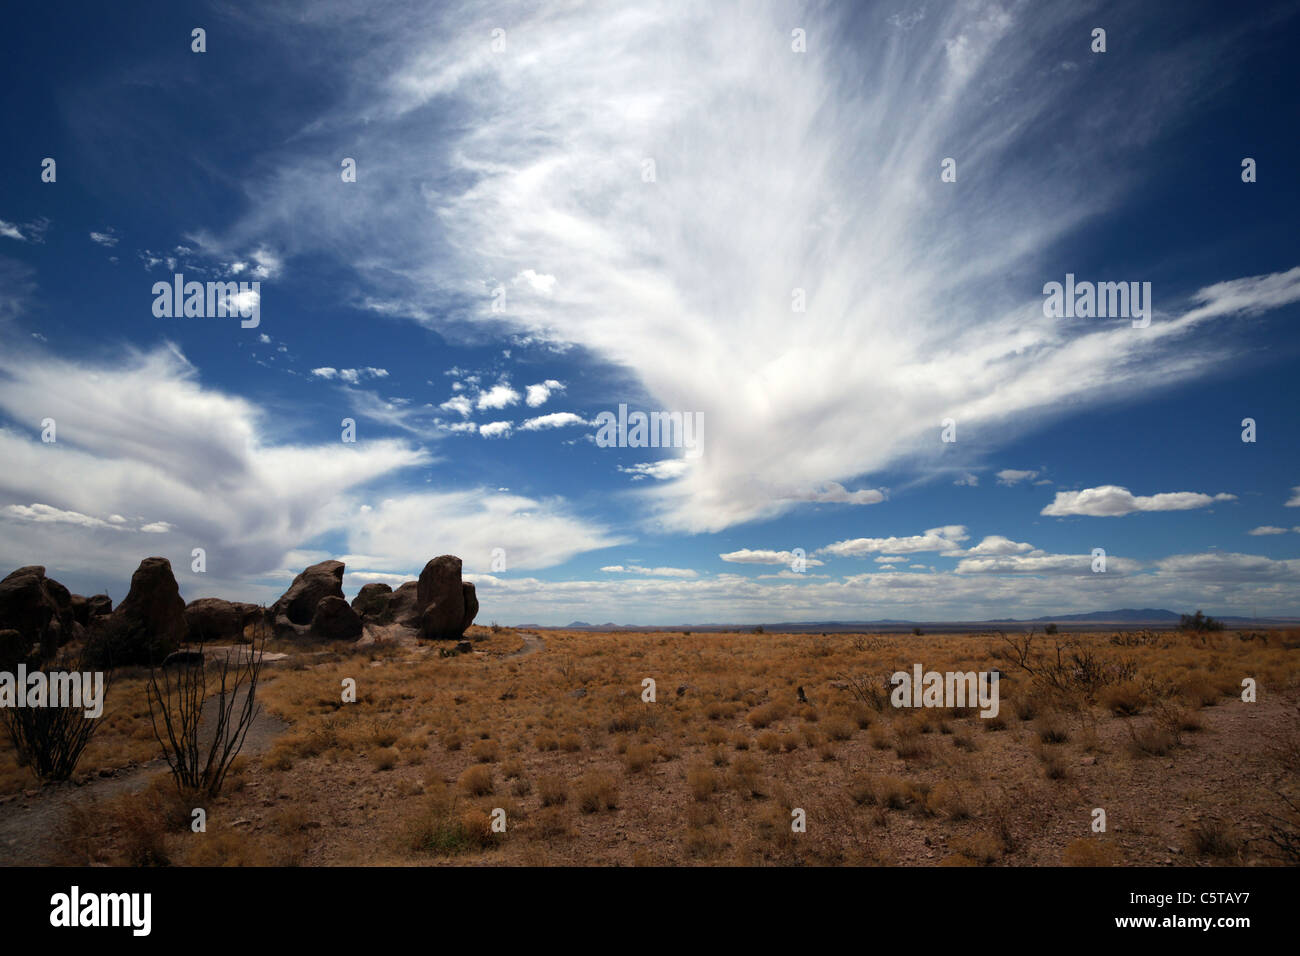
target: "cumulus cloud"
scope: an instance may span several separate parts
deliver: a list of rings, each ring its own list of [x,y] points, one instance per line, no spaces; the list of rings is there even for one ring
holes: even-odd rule
[[[1282,527],[1263,525],[1255,528],[1247,532],[1248,535],[1255,536],[1265,536],[1286,534],[1289,529]]]
[[[520,398],[520,394],[508,385],[503,383],[480,392],[476,400],[476,407],[480,410],[492,409],[496,410],[503,409],[518,402]]]
[[[513,427],[511,422],[507,421],[496,421],[479,425],[478,431],[481,436],[487,438],[498,438],[509,437]]]
[[[90,528],[103,528],[121,531],[121,524],[126,520],[115,515],[106,520],[97,518],[74,511],[55,508],[46,504],[34,503],[28,506],[18,505],[8,505],[2,510],[6,516],[38,523],[61,523]],[[112,521],[117,517],[120,521]]]
[[[985,537],[979,544],[967,550],[965,554],[973,556],[1023,554],[1035,551],[1032,545],[1022,542],[1015,542],[1004,536],[998,535],[991,535]]]
[[[903,537],[861,538],[838,541],[819,549],[817,553],[841,557],[859,557],[874,553],[905,554],[927,551],[949,552],[959,550],[961,542],[968,538],[966,526],[952,525],[927,530],[923,534]]]
[[[543,382],[526,386],[526,404],[530,407],[538,407],[545,403],[554,392],[563,390],[564,386],[558,381],[551,378]]]
[[[0,509],[0,563],[29,564],[38,556],[49,566],[125,579],[142,556],[122,547],[119,527],[146,501],[152,514],[140,532],[184,535],[172,563],[188,567],[190,547],[203,546],[208,552],[209,581],[244,584],[251,577],[279,566],[285,553],[314,536],[340,527],[350,495],[369,482],[430,460],[428,453],[399,441],[374,440],[352,447],[336,441],[315,445],[271,441],[262,412],[248,400],[201,385],[195,368],[173,347],[129,353],[109,365],[66,359],[39,352],[0,351],[0,412],[14,421],[30,422],[49,417],[57,421],[57,443],[45,444],[31,431],[0,427],[0,502],[18,507]],[[107,515],[110,528],[74,517]]]
[[[522,271],[516,275],[512,281],[516,285],[523,284],[533,291],[542,294],[550,294],[554,290],[556,283],[556,277],[548,274],[540,274],[530,268]]]
[[[584,425],[588,423],[580,416],[569,412],[557,412],[525,420],[520,429],[530,431],[559,428],[572,425]]]
[[[348,521],[347,537],[350,551],[375,557],[364,570],[371,572],[404,573],[413,578],[433,554],[452,553],[461,557],[467,569],[478,572],[490,570],[493,548],[505,548],[511,571],[546,568],[566,561],[578,553],[629,543],[627,538],[574,514],[561,500],[533,498],[481,489],[465,491],[416,493],[393,496],[375,502],[362,519]]]
[[[453,397],[442,403],[439,407],[443,409],[456,412],[464,417],[468,417],[472,413],[473,405],[469,398],[463,395],[454,395]]]
[[[1293,487],[1291,497],[1285,504],[1286,507],[1300,507],[1300,486]]]
[[[747,564],[792,565],[797,556],[792,551],[786,550],[740,549],[740,550],[719,554],[719,558],[725,562]],[[817,559],[804,556],[802,559],[807,566],[823,566],[824,562]]]
[[[1040,514],[1048,516],[1084,515],[1089,516],[1121,516],[1136,512],[1181,511],[1206,507],[1216,502],[1237,500],[1235,495],[1223,493],[1213,495],[1190,492],[1161,493],[1150,496],[1135,496],[1127,489],[1113,484],[1071,492],[1058,492],[1053,502],[1042,509]]]

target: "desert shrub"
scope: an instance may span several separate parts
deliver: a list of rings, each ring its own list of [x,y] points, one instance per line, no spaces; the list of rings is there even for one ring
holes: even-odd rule
[[[497,742],[489,739],[477,741],[473,746],[471,752],[474,759],[480,763],[490,763],[495,762],[499,759],[500,753],[500,748]]]
[[[483,847],[491,839],[490,822],[484,812],[473,808],[465,809],[457,807],[454,797],[443,788],[435,788],[415,814],[405,822],[405,843],[411,850],[442,855],[455,855]]]
[[[1062,716],[1056,713],[1048,713],[1039,718],[1035,725],[1035,730],[1040,741],[1047,744],[1056,744],[1068,742],[1070,736],[1067,724]]]
[[[1149,756],[1165,756],[1180,743],[1174,732],[1154,721],[1139,726],[1129,726],[1130,736],[1130,747],[1135,754]]]
[[[656,755],[656,748],[651,744],[637,744],[628,747],[624,755],[624,767],[628,773],[638,773],[643,771],[654,762]]]
[[[483,764],[477,764],[469,767],[458,777],[458,785],[464,792],[476,796],[482,796],[490,794],[494,791],[494,784],[491,769]]]
[[[1069,867],[1102,867],[1117,866],[1123,863],[1122,853],[1116,845],[1109,841],[1096,838],[1080,837],[1070,842],[1064,849],[1062,855],[1062,864]]]
[[[785,707],[775,702],[770,702],[752,710],[747,717],[748,724],[755,729],[762,729],[779,720],[783,719],[788,713]]]
[[[1224,626],[1221,622],[1204,614],[1199,608],[1193,615],[1181,615],[1179,629],[1185,631],[1200,633],[1223,630]]]
[[[560,806],[568,800],[568,791],[564,780],[560,775],[548,774],[539,777],[537,781],[537,788],[543,807]]]
[[[942,814],[953,820],[962,820],[971,817],[971,809],[963,791],[960,787],[950,782],[944,781],[935,786],[926,797],[926,809],[932,814]]]
[[[1107,689],[1102,698],[1102,705],[1113,714],[1117,716],[1132,716],[1142,712],[1146,704],[1146,696],[1141,686],[1136,681],[1126,681]]]
[[[718,777],[712,768],[705,764],[695,764],[687,771],[687,781],[688,787],[696,800],[706,800],[717,791],[719,784]]]
[[[734,790],[744,796],[754,797],[762,795],[760,779],[761,765],[757,758],[747,753],[738,757],[731,765],[728,776],[728,785]]]
[[[839,741],[845,741],[851,739],[856,728],[855,722],[847,717],[838,716],[829,718],[822,723],[822,728],[830,740]]]
[[[400,753],[396,748],[390,747],[385,747],[379,749],[372,754],[372,763],[377,771],[385,771],[390,770],[395,766],[400,758]]]
[[[185,794],[217,796],[259,710],[256,701],[262,667],[265,637],[250,647],[227,652],[214,666],[214,674],[209,678],[201,644],[196,659],[174,667],[151,667],[147,692],[152,727],[178,789]],[[207,727],[201,734],[200,730],[207,701],[214,701]]]
[[[38,779],[45,781],[62,781],[71,777],[83,753],[101,722],[99,718],[86,717],[87,702],[83,699],[75,706],[6,707],[0,710],[5,730],[14,749],[19,766],[27,766]],[[65,660],[48,668],[33,668],[28,671],[29,678],[36,673],[43,673],[52,694],[54,686],[47,682],[60,680],[53,674],[56,665],[60,674],[87,673],[88,667],[81,661]],[[101,693],[107,695],[110,675],[105,675]]]
[[[574,785],[574,795],[580,810],[585,813],[595,813],[600,811],[618,809],[618,788],[613,776],[601,771],[590,771],[577,780]]]
[[[1209,857],[1217,859],[1233,859],[1239,855],[1244,846],[1244,841],[1238,832],[1231,826],[1220,821],[1211,820],[1196,824],[1188,830],[1187,836],[1188,850],[1197,857]]]
[[[950,842],[950,848],[956,852],[978,863],[989,864],[996,862],[1002,855],[1004,851],[1002,840],[996,835],[983,831],[978,831],[973,833],[954,837]]]

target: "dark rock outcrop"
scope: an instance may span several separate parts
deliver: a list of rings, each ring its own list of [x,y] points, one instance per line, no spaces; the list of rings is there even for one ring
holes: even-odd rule
[[[343,562],[328,560],[307,568],[296,577],[289,588],[268,611],[267,615],[278,636],[305,636],[316,613],[317,606],[325,597],[337,597],[343,599],[342,583],[345,566]]]
[[[418,582],[411,581],[403,584],[393,591],[391,596],[388,600],[385,611],[381,619],[383,623],[393,622],[410,627],[419,626]]]
[[[110,614],[113,610],[111,598],[106,594],[92,595],[86,599],[89,610],[89,617],[92,619],[99,616]]]
[[[159,663],[186,640],[187,632],[185,606],[168,560],[161,557],[150,557],[143,560],[132,576],[129,592],[118,608],[109,615],[94,620],[88,650],[94,662],[106,666]]]
[[[0,671],[13,673],[20,662],[24,662],[28,660],[33,645],[19,631],[12,629],[0,630]]]
[[[44,566],[27,566],[15,570],[0,582],[0,629],[12,629],[18,631],[29,645],[40,642],[42,657],[49,657],[61,646],[77,634],[71,595],[64,586],[46,576]]]
[[[330,595],[322,599],[318,604],[310,626],[312,636],[329,640],[355,640],[361,638],[363,627],[361,619],[343,597]]]
[[[470,627],[479,610],[479,603],[477,598],[475,585],[471,582],[462,582],[462,589],[464,612],[462,627],[462,633]]]
[[[83,596],[73,594],[70,599],[71,603],[70,605],[72,614],[75,621],[83,627],[89,626],[90,610],[89,600]]]
[[[420,637],[429,640],[458,640],[471,623],[478,609],[476,595],[472,586],[461,581],[462,564],[461,559],[452,555],[442,555],[428,562],[420,575],[417,592]],[[472,610],[467,609],[467,595],[472,601]]]
[[[363,620],[377,620],[383,616],[388,606],[393,592],[391,586],[385,583],[374,582],[364,585],[352,602],[351,607]]]
[[[262,610],[256,605],[213,598],[202,598],[191,602],[186,606],[184,614],[188,632],[188,640],[193,643],[210,643],[239,642],[244,640],[244,629],[246,625],[255,622]]]

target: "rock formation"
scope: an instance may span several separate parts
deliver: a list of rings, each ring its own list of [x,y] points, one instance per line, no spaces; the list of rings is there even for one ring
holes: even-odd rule
[[[133,575],[127,596],[112,614],[94,619],[88,649],[95,663],[106,666],[159,663],[187,639],[185,607],[168,559],[151,556],[143,560]]]
[[[472,622],[479,608],[474,587],[461,580],[462,566],[461,559],[452,555],[443,555],[428,562],[420,575],[417,591],[417,603],[420,637],[430,640],[458,640]]]
[[[261,609],[253,604],[228,601],[216,598],[202,598],[191,602],[186,606],[184,614],[188,632],[188,641],[195,643],[218,643],[239,642],[243,640],[245,625],[254,622],[261,613]]]

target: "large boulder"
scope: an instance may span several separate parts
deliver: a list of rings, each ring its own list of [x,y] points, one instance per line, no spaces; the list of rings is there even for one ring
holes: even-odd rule
[[[351,608],[363,620],[377,619],[382,617],[388,605],[393,592],[391,586],[385,583],[373,582],[364,585],[351,603]]]
[[[84,627],[89,625],[90,607],[88,599],[84,596],[73,594],[70,599],[72,615],[75,621]]]
[[[64,586],[46,576],[44,566],[27,566],[15,570],[0,582],[0,629],[15,629],[28,644],[40,643],[42,656],[47,658],[76,634],[74,612],[70,593]]]
[[[107,594],[91,595],[86,599],[88,606],[88,614],[91,619],[100,616],[109,614],[113,611],[111,598]]]
[[[462,586],[464,609],[464,615],[462,629],[462,633],[470,627],[479,610],[479,603],[477,598],[475,585],[471,582],[463,582]]]
[[[322,599],[318,604],[310,626],[312,636],[323,639],[340,641],[360,639],[363,627],[361,619],[344,598],[330,595]]]
[[[418,601],[420,637],[431,640],[454,640],[460,638],[478,610],[476,596],[472,587],[461,580],[462,560],[452,555],[443,555],[428,562],[422,572],[418,582]],[[472,600],[473,608],[467,617],[466,596]]]
[[[387,602],[384,612],[381,616],[381,623],[388,623],[393,622],[410,627],[418,626],[419,622],[418,581],[411,581],[403,584],[393,591]]]
[[[296,577],[289,588],[275,603],[267,614],[279,632],[285,625],[310,626],[317,606],[323,598],[333,596],[343,599],[342,583],[345,566],[343,562],[328,560],[307,568]]]
[[[129,593],[114,612],[92,620],[91,657],[97,663],[109,666],[159,663],[187,639],[186,608],[168,560],[161,557],[150,557],[143,560],[132,576]]]
[[[243,640],[245,626],[255,621],[261,613],[261,608],[253,604],[228,601],[216,598],[202,598],[191,602],[186,606],[184,614],[188,632],[188,640],[193,643],[216,643],[232,641],[238,642]]]
[[[14,673],[19,662],[27,662],[33,645],[19,631],[12,629],[1,629],[0,634],[0,672]]]

